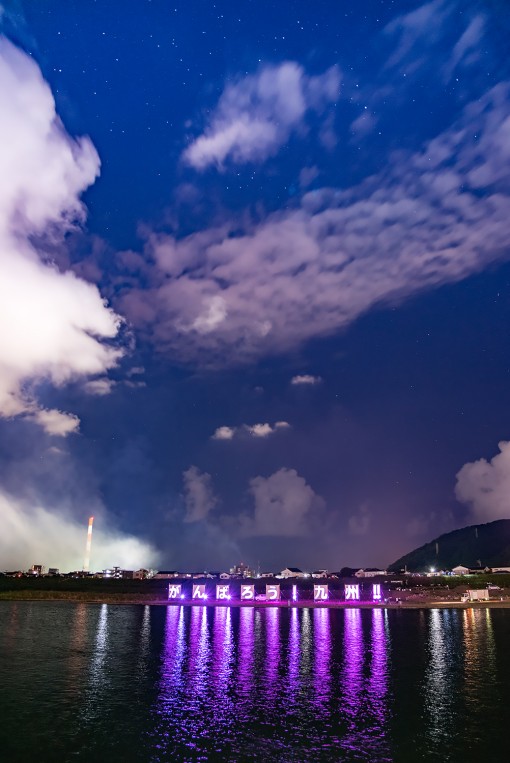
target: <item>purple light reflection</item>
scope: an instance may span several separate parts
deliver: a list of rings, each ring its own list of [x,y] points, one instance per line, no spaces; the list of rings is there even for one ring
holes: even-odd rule
[[[315,608],[313,612],[314,644],[314,680],[315,698],[316,704],[321,705],[325,704],[329,699],[331,688],[331,651],[330,610],[326,608]]]
[[[389,759],[390,753],[389,744],[387,740],[388,704],[388,654],[389,642],[387,616],[387,610],[372,609],[371,650],[372,655],[370,667],[370,675],[368,689],[370,713],[373,717],[369,730],[373,740],[373,745],[377,747],[379,760]]]
[[[238,661],[238,692],[247,699],[251,697],[254,684],[254,623],[255,609],[251,607],[247,608],[241,608],[239,612],[239,638]]]
[[[215,709],[217,710],[226,704],[231,704],[227,691],[233,668],[233,653],[231,611],[231,607],[216,607],[214,610],[214,618],[212,640],[212,657],[211,674],[214,688],[215,698]]]
[[[275,685],[278,680],[278,671],[280,660],[281,649],[280,644],[280,608],[267,608],[264,613],[265,615],[265,634],[266,638],[265,649],[265,681],[267,689],[270,695],[273,696],[275,691]]]
[[[342,708],[347,725],[347,733],[342,740],[342,747],[347,750],[359,749],[362,742],[363,725],[365,710],[362,693],[363,683],[363,672],[364,652],[361,613],[360,609],[353,609],[347,608],[344,612],[344,663],[341,677],[342,695]]]

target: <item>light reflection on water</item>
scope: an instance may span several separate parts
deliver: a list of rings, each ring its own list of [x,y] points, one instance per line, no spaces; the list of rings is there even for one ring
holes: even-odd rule
[[[510,663],[506,648],[510,631],[510,612],[475,609],[393,612],[381,609],[275,608],[265,609],[197,606],[141,607],[89,606],[82,603],[52,610],[17,604],[0,610],[1,748],[10,760],[44,760],[177,761],[271,761],[303,763],[319,761],[355,761],[384,762],[500,760],[494,751],[497,738],[506,731],[506,709],[510,704]],[[51,628],[58,626],[65,634],[56,652]],[[59,716],[59,727],[56,735],[47,719]],[[34,633],[39,640],[37,652],[33,650]]]

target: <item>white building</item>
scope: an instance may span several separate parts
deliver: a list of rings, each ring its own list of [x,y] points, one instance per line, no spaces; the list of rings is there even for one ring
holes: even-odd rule
[[[306,573],[302,572],[299,568],[284,568],[278,577],[285,579],[290,578],[302,578],[307,577]]]
[[[457,575],[465,575],[469,574],[469,568],[466,567],[461,565],[458,565],[452,569],[452,574]]]
[[[387,575],[387,570],[382,570],[375,568],[368,568],[366,569],[361,569],[355,572],[355,577],[360,578],[369,578],[379,576],[383,576]]]

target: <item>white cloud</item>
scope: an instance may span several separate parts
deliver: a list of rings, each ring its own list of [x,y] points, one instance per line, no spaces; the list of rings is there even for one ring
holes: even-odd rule
[[[235,429],[227,426],[222,426],[217,428],[212,436],[212,439],[219,440],[230,440],[234,437]]]
[[[246,426],[249,433],[255,437],[265,438],[274,432],[273,428],[267,423],[263,423],[259,424],[255,424],[251,426]]]
[[[310,385],[316,385],[322,383],[322,378],[319,376],[306,374],[302,375],[297,375],[291,378],[291,384],[295,386]]]
[[[456,475],[456,481],[455,493],[457,500],[470,506],[473,519],[478,522],[487,522],[502,518],[510,519],[510,507],[508,499],[510,492],[510,442],[503,441],[498,444],[500,452],[489,461],[483,458],[473,462],[465,464]]]
[[[324,502],[295,470],[282,468],[267,478],[259,476],[250,480],[250,491],[254,499],[254,515],[242,515],[239,519],[238,531],[241,537],[260,536],[277,536],[294,537],[307,535],[324,508]]]
[[[273,425],[266,423],[258,423],[251,425],[244,424],[239,427],[234,427],[222,426],[216,429],[211,439],[218,440],[232,440],[235,436],[239,436],[246,433],[256,438],[266,438],[280,430],[290,429],[290,424],[285,421],[278,421]]]
[[[65,436],[78,430],[80,424],[78,417],[53,409],[36,409],[32,415],[33,420],[37,422],[48,434],[60,436]]]
[[[57,567],[64,571],[82,570],[84,558],[88,516],[84,510],[82,523],[62,512],[57,513],[36,502],[19,501],[0,491],[0,514],[2,518],[2,531],[0,535],[0,563],[3,569],[28,569],[33,563]],[[105,521],[104,516],[98,515],[95,521],[92,544],[91,569],[95,571],[116,565],[126,569],[147,568],[158,563],[158,554],[151,545],[134,537],[119,532]]]
[[[171,236],[151,237],[147,248],[157,264],[151,271],[148,289],[132,289],[121,296],[121,307],[138,328],[180,362],[212,367],[250,362],[258,358],[292,351],[311,339],[339,332],[368,310],[399,302],[424,290],[460,280],[508,257],[510,185],[507,167],[510,160],[510,109],[509,84],[500,84],[466,107],[458,121],[416,152],[392,156],[386,168],[351,190],[324,188],[304,194],[299,207],[273,213],[261,222],[236,221],[177,240]],[[197,319],[209,313],[212,298],[216,296],[222,300],[224,318],[205,332],[196,326]]]
[[[338,69],[333,67],[321,75],[313,77],[306,74],[301,66],[294,62],[285,62],[277,66],[266,66],[254,75],[250,75],[226,87],[203,135],[197,138],[184,152],[184,160],[198,170],[202,170],[211,165],[222,169],[228,159],[237,164],[262,161],[275,153],[302,124],[308,110],[322,112],[327,105],[335,102],[338,97],[340,82]]]
[[[184,491],[184,497],[186,509],[185,522],[192,523],[206,519],[211,511],[217,504],[218,500],[214,494],[211,475],[200,471],[196,466],[192,466],[183,473]]]
[[[2,95],[2,117],[0,121],[0,416],[26,415],[37,421],[51,433],[66,434],[77,426],[71,426],[73,418],[57,411],[40,411],[32,391],[39,380],[47,379],[57,386],[83,376],[100,374],[117,363],[120,352],[103,341],[114,339],[118,329],[119,319],[105,304],[97,288],[79,279],[71,272],[62,273],[47,260],[47,255],[40,254],[34,241],[45,237],[47,244],[58,237],[75,222],[84,218],[84,210],[78,196],[95,180],[99,172],[99,160],[93,145],[87,138],[72,140],[65,131],[56,113],[53,97],[35,62],[4,39],[0,37],[0,91]]]

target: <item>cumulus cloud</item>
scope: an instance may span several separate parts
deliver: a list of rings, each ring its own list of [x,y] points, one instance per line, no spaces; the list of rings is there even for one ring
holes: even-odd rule
[[[48,567],[56,567],[64,571],[81,570],[83,566],[88,517],[84,511],[81,523],[64,512],[58,513],[37,502],[17,500],[2,491],[0,495],[0,515],[2,519],[2,532],[0,536],[0,563],[3,569],[27,569],[33,564],[42,564]],[[158,553],[150,544],[115,530],[102,515],[95,520],[92,546],[91,569],[95,571],[116,565],[126,569],[148,568],[158,563]]]
[[[306,374],[293,376],[291,380],[291,384],[295,386],[316,385],[321,383],[323,379],[319,376],[317,376]]]
[[[211,475],[201,471],[195,466],[190,466],[190,468],[183,473],[184,493],[184,498],[186,510],[184,521],[188,523],[192,523],[206,519],[211,511],[217,505],[218,500],[214,493]]]
[[[498,446],[500,452],[489,461],[484,458],[465,464],[456,475],[456,482],[455,493],[457,500],[470,506],[473,519],[478,522],[487,522],[502,518],[510,519],[510,508],[508,500],[510,488],[510,441],[501,441]]]
[[[228,159],[237,164],[261,161],[274,154],[288,139],[291,133],[301,127],[308,111],[322,112],[327,105],[337,100],[340,86],[340,76],[337,68],[333,67],[319,76],[308,76],[300,65],[294,62],[285,62],[279,65],[263,67],[257,74],[248,76],[226,87],[203,135],[194,140],[184,153],[184,160],[199,171],[211,165],[222,169]]]
[[[230,440],[237,436],[244,434],[248,434],[256,438],[265,438],[277,432],[290,428],[290,424],[285,421],[277,421],[272,425],[268,423],[258,423],[251,425],[242,425],[239,427],[234,427],[222,426],[216,429],[211,439],[218,440]]]
[[[217,428],[212,436],[212,439],[217,440],[231,440],[234,436],[235,432],[235,428],[230,427],[226,426],[222,426]]]
[[[84,218],[84,209],[79,199],[81,192],[93,183],[99,172],[99,157],[88,138],[73,139],[67,134],[56,113],[53,97],[35,62],[4,39],[0,37],[0,90],[2,94],[2,117],[0,121],[0,416],[9,417],[20,415],[31,417],[53,434],[67,434],[78,426],[75,418],[59,411],[40,410],[33,391],[40,380],[48,380],[57,386],[83,376],[100,374],[117,363],[120,352],[109,343],[118,333],[119,319],[105,304],[96,287],[81,280],[71,272],[62,272],[47,259],[48,244],[57,241],[68,228]],[[44,239],[46,246],[39,251],[36,242]]]
[[[241,537],[262,536],[280,536],[291,537],[306,536],[324,508],[324,502],[298,473],[293,469],[282,468],[267,478],[260,476],[253,478],[250,482],[250,492],[254,500],[254,515],[242,515],[239,519],[238,531]]]
[[[147,253],[153,259],[148,288],[126,291],[121,297],[122,308],[139,329],[180,362],[214,366],[252,362],[255,358],[293,351],[308,340],[336,333],[373,308],[399,303],[418,292],[462,279],[485,268],[489,264],[508,257],[510,182],[506,169],[510,160],[510,101],[508,84],[500,84],[466,107],[457,122],[417,151],[393,155],[386,168],[350,190],[324,188],[304,194],[298,207],[275,212],[260,222],[234,221],[179,239],[163,235],[149,239]],[[209,322],[205,332],[200,316],[209,316],[213,297],[221,298],[221,320]]]

